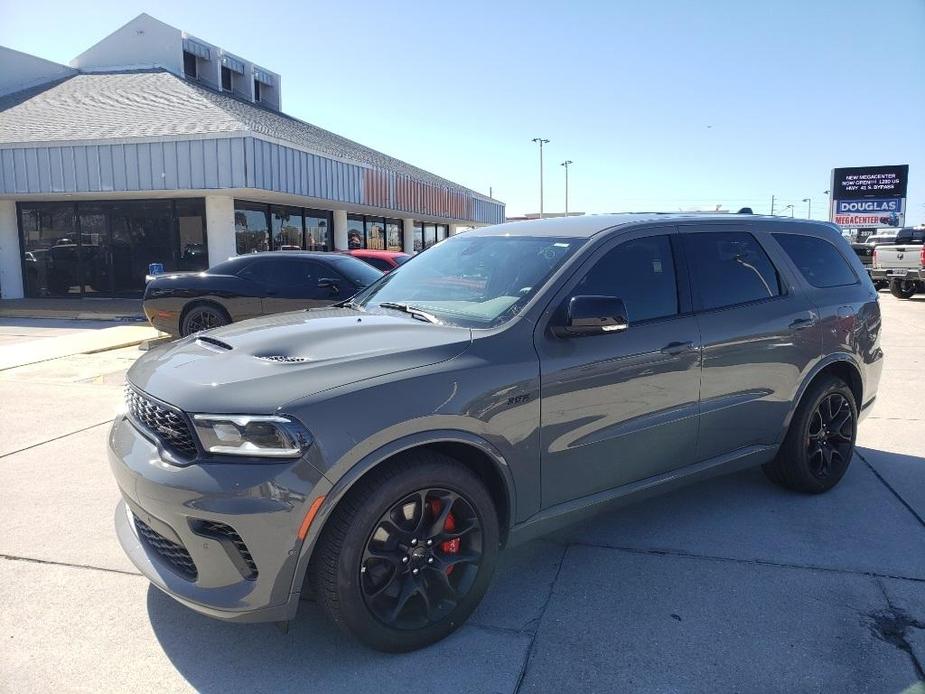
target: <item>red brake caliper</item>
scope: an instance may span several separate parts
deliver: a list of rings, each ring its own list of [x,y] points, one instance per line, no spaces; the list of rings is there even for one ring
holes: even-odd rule
[[[440,545],[441,551],[445,554],[455,554],[459,552],[460,548],[460,538],[453,538],[455,539],[445,541]],[[451,511],[446,518],[443,529],[446,532],[453,532],[456,526],[454,514]],[[434,516],[439,515],[442,505],[440,499],[434,499],[429,502],[431,511]],[[451,566],[446,569],[446,574],[450,575],[455,567]]]

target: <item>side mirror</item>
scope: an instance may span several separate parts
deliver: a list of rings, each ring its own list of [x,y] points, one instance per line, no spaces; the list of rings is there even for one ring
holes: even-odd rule
[[[622,299],[606,296],[585,295],[572,297],[567,303],[564,324],[553,326],[553,333],[559,337],[570,337],[598,335],[622,331],[628,328],[629,324],[625,305]]]
[[[326,288],[334,292],[338,291],[338,284],[336,279],[330,278],[320,278],[317,283],[317,287],[322,289]]]

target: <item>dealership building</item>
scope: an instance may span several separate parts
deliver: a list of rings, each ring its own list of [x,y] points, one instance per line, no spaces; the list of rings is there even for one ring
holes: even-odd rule
[[[138,296],[150,263],[162,263],[167,270],[199,270],[237,254],[266,250],[304,249],[325,251],[365,248],[413,252],[427,248],[460,228],[503,222],[506,213],[501,202],[281,112],[281,76],[238,55],[142,14],[64,66],[0,46],[0,290],[3,298]]]

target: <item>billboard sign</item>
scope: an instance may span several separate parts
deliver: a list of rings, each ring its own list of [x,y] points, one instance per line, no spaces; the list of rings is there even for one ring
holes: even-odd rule
[[[886,227],[902,227],[904,223],[905,205],[908,177],[908,165],[855,167],[833,169],[831,186],[830,219],[845,228],[868,229]]]

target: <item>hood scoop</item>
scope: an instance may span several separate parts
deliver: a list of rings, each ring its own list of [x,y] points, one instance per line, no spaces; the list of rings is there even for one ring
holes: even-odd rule
[[[199,336],[196,341],[205,347],[214,351],[229,351],[233,349],[231,345],[227,343],[209,336]]]

